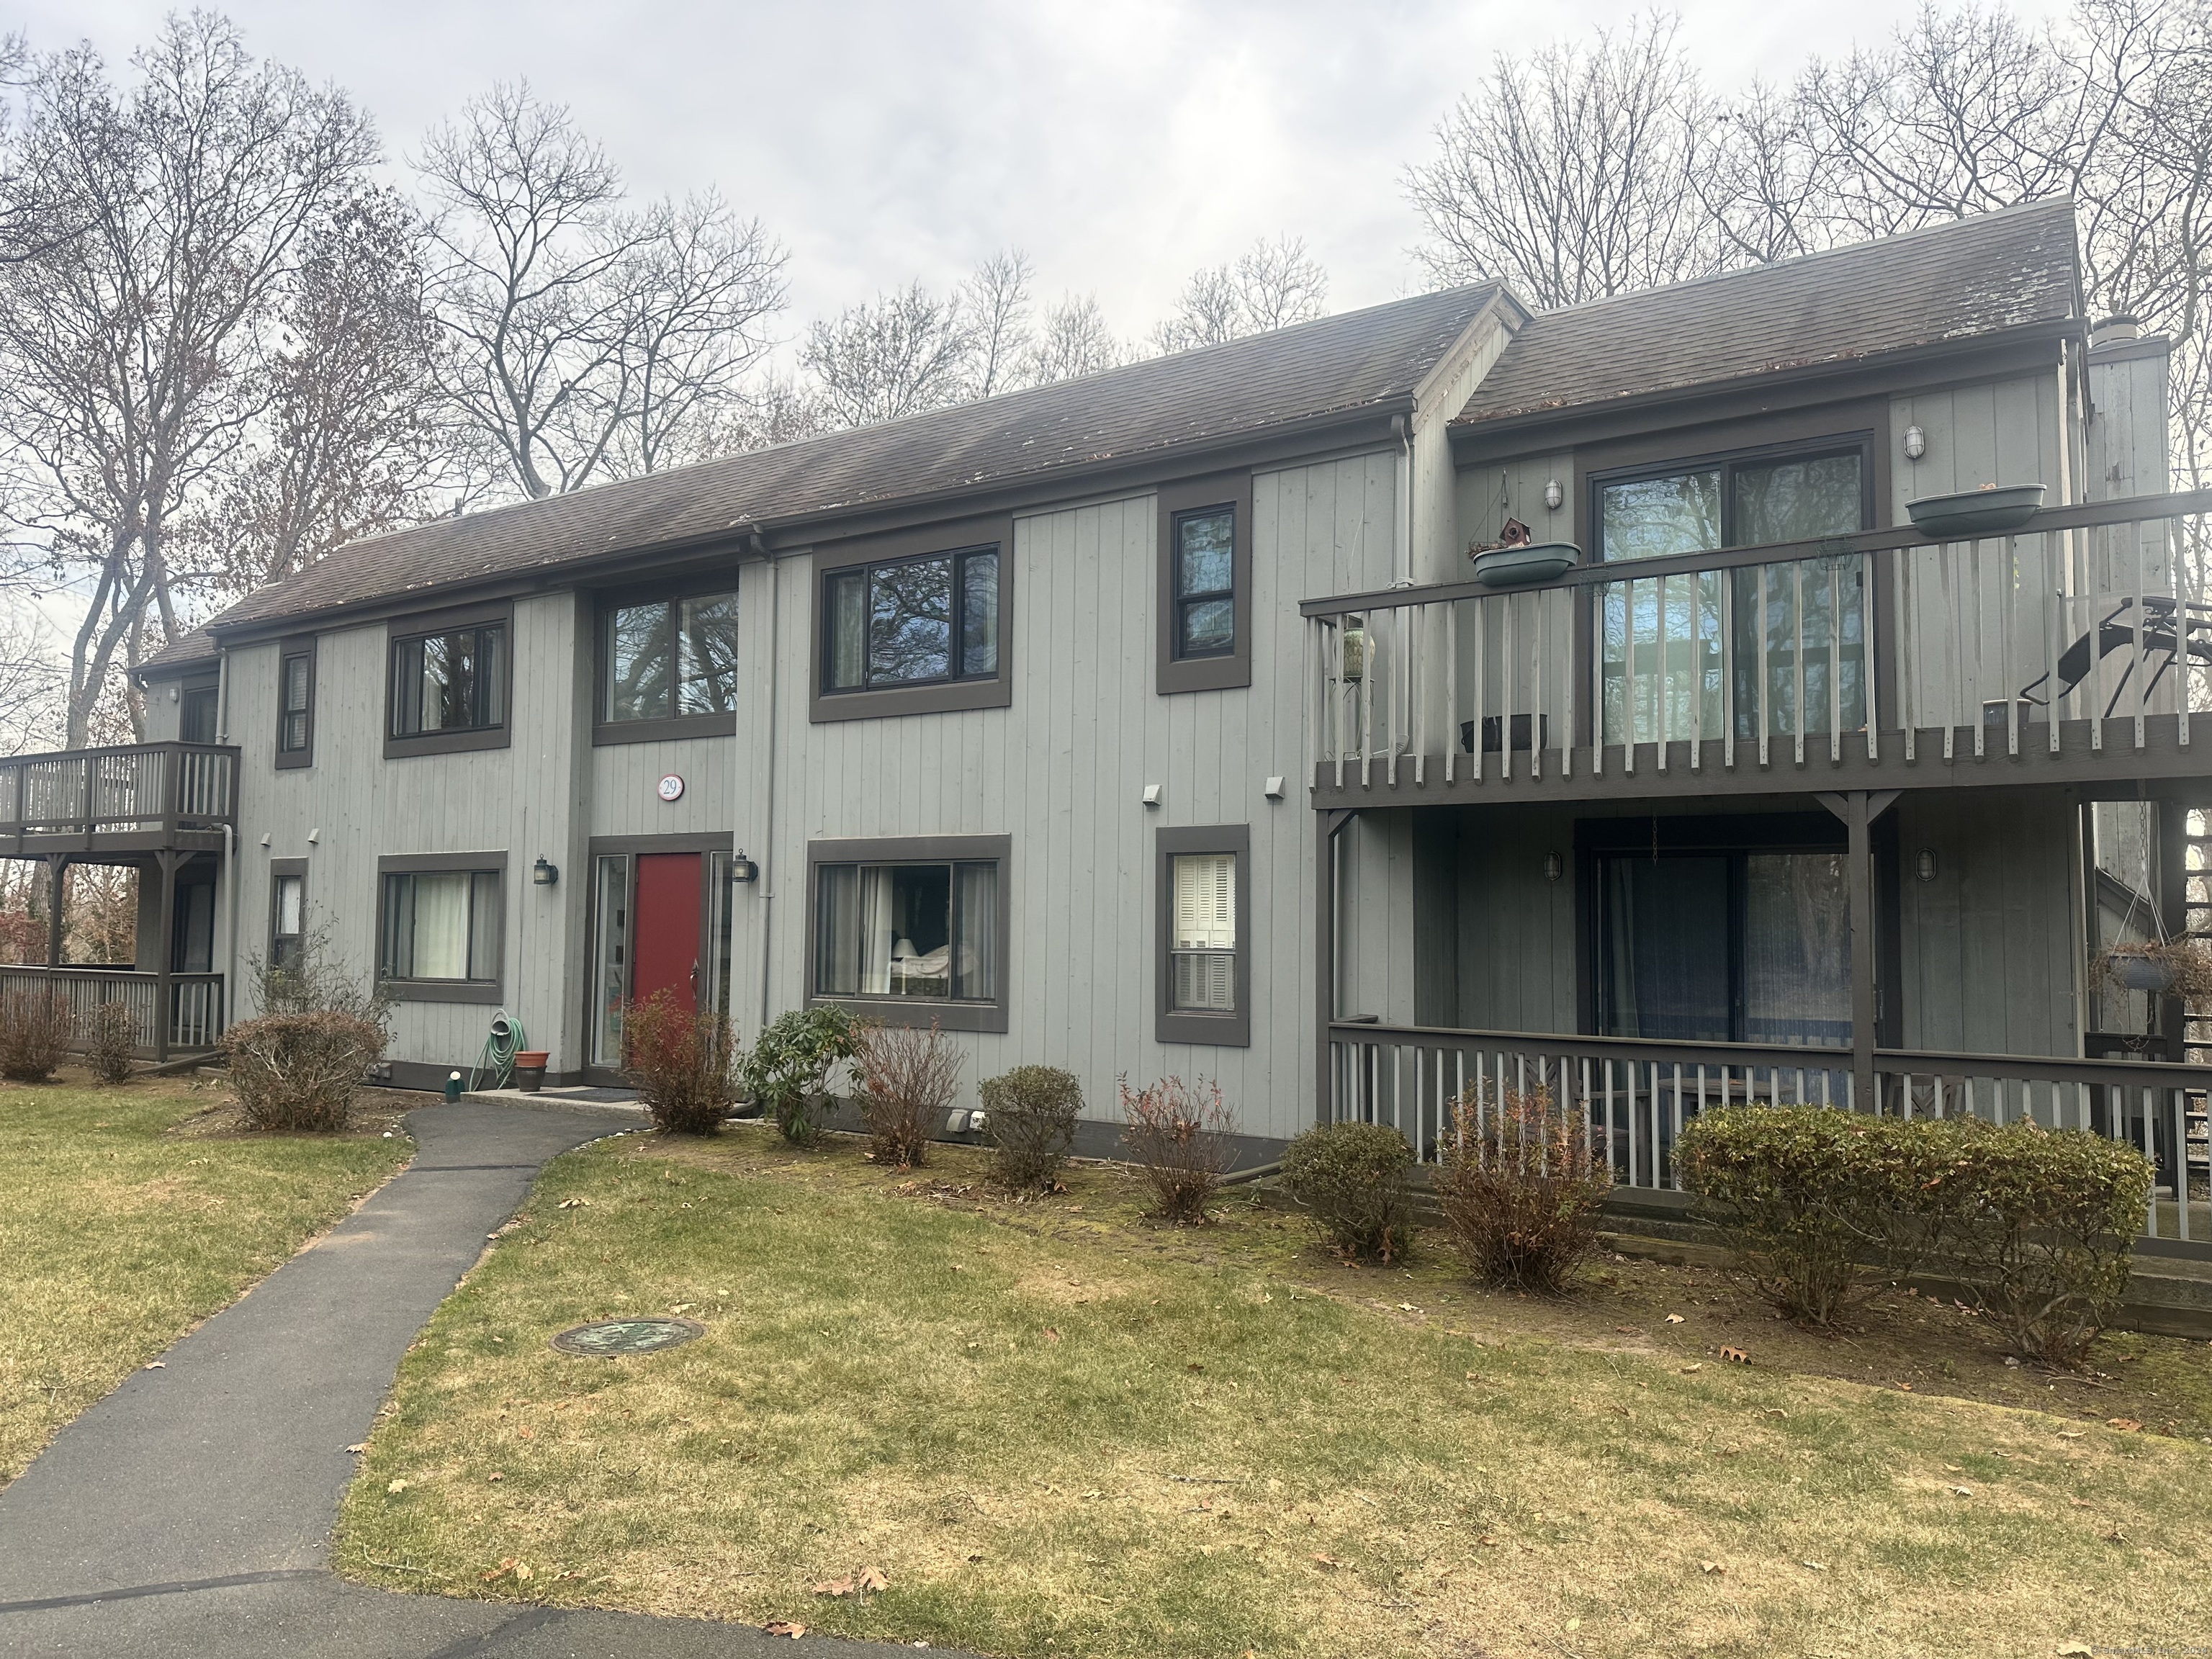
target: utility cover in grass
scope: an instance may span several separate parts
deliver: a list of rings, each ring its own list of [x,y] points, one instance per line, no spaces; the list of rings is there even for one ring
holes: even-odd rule
[[[561,1352],[586,1356],[612,1357],[653,1352],[685,1343],[704,1334],[704,1327],[691,1320],[672,1317],[596,1321],[562,1332],[551,1338],[551,1346]]]

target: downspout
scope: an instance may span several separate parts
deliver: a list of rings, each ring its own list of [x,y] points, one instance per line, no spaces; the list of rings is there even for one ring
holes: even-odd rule
[[[242,767],[233,767],[231,775],[232,795],[230,821],[224,825],[224,879],[226,896],[228,945],[223,990],[224,1000],[223,1019],[226,1028],[235,1014],[239,995],[238,950],[240,885],[238,870],[236,820],[243,782]],[[218,743],[228,744],[228,653],[218,650]]]
[[[1409,416],[1401,414],[1393,417],[1392,429],[1401,446],[1395,465],[1396,516],[1394,534],[1392,587],[1406,587],[1413,586],[1412,433]]]
[[[771,1000],[771,914],[776,864],[774,842],[776,744],[781,664],[779,646],[780,629],[779,567],[757,528],[750,532],[749,545],[766,560],[769,585],[769,689],[765,775],[763,793],[763,837],[758,859],[761,872],[758,894],[761,945],[760,1028],[764,1030],[769,1023]]]

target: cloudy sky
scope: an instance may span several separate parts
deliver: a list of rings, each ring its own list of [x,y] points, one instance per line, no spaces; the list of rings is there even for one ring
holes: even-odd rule
[[[228,6],[254,50],[349,88],[376,116],[395,153],[489,82],[519,76],[572,108],[644,193],[718,185],[744,212],[758,215],[791,248],[793,307],[784,330],[914,276],[947,284],[996,247],[1018,246],[1036,263],[1042,294],[1094,290],[1118,332],[1142,334],[1195,266],[1228,260],[1262,235],[1301,234],[1332,276],[1332,309],[1392,298],[1411,284],[1416,225],[1397,185],[1403,164],[1428,153],[1433,124],[1498,52],[1638,15],[1628,0],[1576,0],[1540,8],[1518,0],[1367,3],[1045,0],[991,3],[580,3],[572,0],[380,0],[377,4],[239,0]],[[1912,9],[1912,0],[1867,0],[1849,8],[1728,0],[1687,9],[1682,36],[1715,85],[1787,76],[1808,52],[1838,53],[1884,34]],[[21,0],[9,10],[39,48],[87,37],[118,63],[157,27],[168,0]]]

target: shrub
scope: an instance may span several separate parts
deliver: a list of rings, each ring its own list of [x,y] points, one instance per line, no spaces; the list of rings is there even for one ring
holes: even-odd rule
[[[765,1030],[739,1067],[742,1089],[771,1115],[787,1141],[804,1147],[817,1144],[824,1130],[821,1119],[827,1104],[829,1073],[835,1066],[855,1057],[858,1026],[851,1013],[834,1004],[788,1011]]]
[[[656,1128],[667,1133],[709,1134],[717,1128],[738,1095],[733,1046],[727,1024],[717,1017],[700,1015],[665,988],[625,1009],[623,1027],[623,1073],[638,1088],[640,1099]]]
[[[347,1014],[383,1027],[386,1023],[390,1001],[375,981],[355,975],[333,942],[327,923],[318,923],[302,933],[288,959],[282,964],[252,953],[246,960],[264,1014],[332,1012]]]
[[[1210,1204],[1234,1158],[1235,1118],[1217,1085],[1202,1079],[1197,1087],[1187,1087],[1178,1077],[1163,1078],[1142,1091],[1131,1091],[1124,1077],[1118,1081],[1125,1121],[1122,1141],[1153,1192],[1155,1218],[1182,1225],[1207,1221]]]
[[[2045,1130],[2028,1121],[1996,1129],[1969,1120],[1954,1132],[1960,1177],[1973,1200],[1970,1213],[1956,1229],[1955,1254],[1984,1311],[2021,1354],[2056,1364],[2075,1364],[2113,1314],[2128,1285],[2135,1235],[2142,1225],[2155,1178],[2154,1165],[2133,1148],[2085,1130]]]
[[[985,1137],[992,1150],[990,1179],[1011,1191],[1052,1191],[1059,1188],[1059,1175],[1071,1148],[1083,1102],[1078,1079],[1062,1069],[1042,1066],[1025,1066],[981,1083],[978,1092],[985,1114]]]
[[[877,1162],[907,1169],[924,1164],[932,1132],[951,1103],[962,1062],[961,1055],[945,1045],[936,1021],[927,1028],[865,1026],[857,1033],[858,1060],[861,1075],[863,1118],[869,1133],[871,1154]]]
[[[1411,1235],[1407,1174],[1413,1161],[1413,1151],[1400,1131],[1385,1125],[1346,1122],[1317,1127],[1304,1132],[1290,1143],[1282,1158],[1284,1184],[1294,1200],[1304,1207],[1324,1238],[1346,1260],[1376,1256],[1388,1262],[1405,1256]]]
[[[112,1000],[103,1003],[84,1018],[82,1034],[87,1066],[100,1082],[109,1085],[119,1084],[129,1077],[137,1036],[136,1018],[131,1008],[125,1003]]]
[[[231,1085],[248,1123],[255,1128],[288,1131],[343,1129],[353,1102],[368,1069],[381,1057],[388,1038],[383,1026],[357,1015],[332,1009],[264,1015],[230,1028],[220,1044],[228,1061]]]
[[[1907,1275],[1940,1245],[1967,1196],[1958,1177],[1954,1153],[1961,1121],[1882,1119],[1820,1105],[1742,1106],[1708,1110],[1684,1127],[1676,1146],[1677,1167],[1686,1187],[1699,1197],[1701,1215],[1720,1231],[1742,1276],[1784,1316],[1813,1325],[1829,1325],[1883,1281]]]
[[[49,1079],[64,1054],[75,1025],[68,1004],[58,992],[46,990],[15,991],[0,997],[0,1077],[17,1082],[37,1082]]]
[[[1588,1127],[1578,1113],[1557,1107],[1548,1089],[1523,1091],[1508,1088],[1500,1098],[1478,1097],[1472,1089],[1455,1102],[1436,1180],[1437,1200],[1455,1244],[1474,1273],[1490,1283],[1549,1293],[1559,1292],[1595,1246],[1600,1210],[1611,1182],[1609,1167],[1589,1145]]]

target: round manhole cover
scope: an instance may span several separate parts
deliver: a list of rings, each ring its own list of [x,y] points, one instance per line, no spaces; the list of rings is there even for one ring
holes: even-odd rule
[[[704,1327],[691,1320],[671,1317],[596,1321],[562,1332],[551,1338],[551,1346],[562,1352],[585,1356],[610,1357],[653,1352],[687,1342],[704,1334]]]

